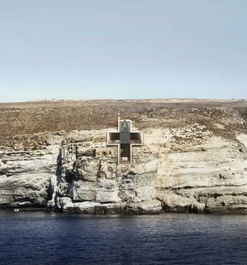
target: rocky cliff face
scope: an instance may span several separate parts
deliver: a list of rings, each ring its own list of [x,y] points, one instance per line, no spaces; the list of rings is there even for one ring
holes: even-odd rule
[[[23,136],[15,136],[10,139],[11,145],[4,144],[0,150],[0,207],[39,207],[79,213],[95,213],[104,214],[119,213],[138,214],[168,212],[214,212],[247,213],[247,144],[246,119],[237,112],[228,109],[206,108],[204,120],[200,114],[201,108],[192,108],[174,119],[173,113],[162,108],[158,113],[152,114],[149,109],[143,109],[136,119],[144,134],[144,145],[133,149],[133,165],[117,165],[117,147],[106,147],[106,133],[114,128],[108,128],[93,130],[76,130],[25,136],[25,140],[21,140]]]
[[[56,178],[57,158],[60,146],[59,142],[54,141],[54,144],[49,146],[42,150],[16,151],[7,148],[0,150],[0,207],[46,207],[47,201],[52,195],[52,183]]]

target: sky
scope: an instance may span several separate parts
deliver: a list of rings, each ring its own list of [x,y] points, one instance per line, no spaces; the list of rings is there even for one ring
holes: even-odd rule
[[[114,98],[118,99],[135,98],[218,98],[226,99],[247,97],[247,0],[241,0],[55,0],[0,0],[0,102],[6,102],[51,99],[89,99]]]

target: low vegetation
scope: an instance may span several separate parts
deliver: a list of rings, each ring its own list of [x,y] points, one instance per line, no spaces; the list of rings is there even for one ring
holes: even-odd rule
[[[120,113],[122,118],[129,118],[134,120],[136,126],[141,129],[152,127],[165,127],[172,128],[184,126],[188,124],[197,123],[205,126],[216,134],[222,135],[226,137],[231,137],[237,131],[246,131],[247,113],[247,101],[243,100],[231,100],[227,101],[221,100],[177,100],[173,99],[167,100],[159,99],[161,100],[100,100],[78,101],[48,101],[17,103],[4,103],[0,104],[0,146],[8,146],[13,147],[17,143],[22,142],[25,149],[31,146],[34,150],[45,143],[48,134],[64,134],[72,130],[84,130],[108,128],[116,126],[117,114]]]

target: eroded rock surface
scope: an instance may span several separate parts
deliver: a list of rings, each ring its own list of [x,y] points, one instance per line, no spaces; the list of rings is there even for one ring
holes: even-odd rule
[[[52,182],[56,181],[57,159],[57,154],[58,156],[61,141],[54,140],[54,144],[46,147],[46,149],[40,150],[18,151],[3,149],[0,152],[0,207],[46,207],[49,199],[52,199],[52,193],[55,188]]]
[[[68,137],[61,148],[61,173],[59,180],[57,196],[69,198],[68,205],[59,205],[60,208],[78,212],[109,213],[127,212],[132,213],[156,213],[162,210],[172,212],[245,212],[247,196],[247,161],[246,146],[240,142],[215,136],[204,127],[194,124],[187,127],[174,130],[160,128],[144,130],[145,138],[145,146],[134,148],[133,166],[116,165],[117,148],[105,147],[105,136],[106,130],[73,132]]]

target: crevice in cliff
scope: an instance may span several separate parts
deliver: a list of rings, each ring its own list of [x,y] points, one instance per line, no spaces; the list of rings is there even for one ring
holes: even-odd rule
[[[174,191],[179,190],[198,189],[204,189],[217,188],[222,187],[222,188],[226,187],[224,188],[232,187],[230,188],[235,187],[247,187],[247,184],[234,185],[230,185],[231,184],[227,185],[219,185],[203,186],[192,186],[176,187],[155,187],[156,190],[161,191],[165,191],[170,190]]]
[[[50,183],[48,193],[48,200],[47,207],[49,208],[53,208],[53,209],[57,207],[57,198],[58,184],[60,183],[62,175],[62,156],[61,149],[60,147],[59,152],[56,161],[56,169],[55,174],[51,176],[50,181]]]

